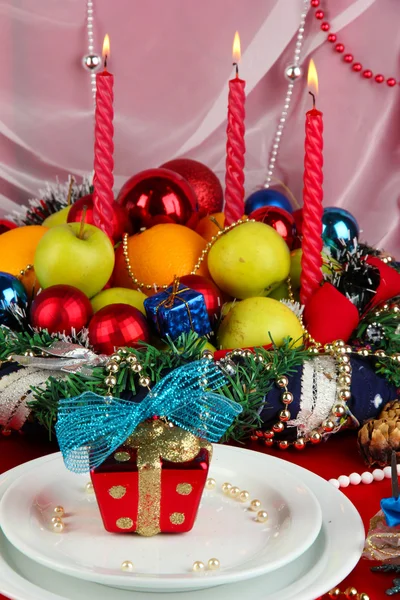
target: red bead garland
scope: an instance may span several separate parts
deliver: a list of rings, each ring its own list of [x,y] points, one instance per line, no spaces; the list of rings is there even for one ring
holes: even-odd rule
[[[395,87],[398,81],[393,77],[386,78],[383,74],[377,74],[374,76],[373,72],[368,68],[363,70],[363,65],[359,62],[354,62],[354,56],[350,53],[346,53],[343,57],[343,61],[351,66],[352,70],[357,73],[360,73],[364,79],[373,79],[376,83],[380,84],[386,81],[387,87]],[[345,49],[345,45],[337,40],[337,34],[333,33],[328,33],[327,38],[328,42],[335,44],[334,49],[338,54],[342,54]],[[325,18],[325,14],[323,10],[320,9],[320,0],[310,0],[311,7],[316,8],[314,15],[317,20],[321,20]],[[320,26],[321,30],[325,32],[329,32],[331,27],[330,23],[325,19]]]

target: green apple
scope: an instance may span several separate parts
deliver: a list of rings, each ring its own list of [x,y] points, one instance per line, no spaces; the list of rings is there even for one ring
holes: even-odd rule
[[[286,279],[289,273],[290,265],[290,253],[287,245],[283,239],[273,228],[266,224],[257,222],[247,222],[234,228],[227,233],[221,236],[211,248],[208,257],[208,268],[213,279],[219,288],[233,297],[242,299],[251,297],[267,295],[278,283]]]
[[[276,300],[287,299],[289,298],[288,286],[286,282],[287,281],[285,281],[281,283],[268,294],[268,297]]]
[[[99,292],[108,281],[112,273],[114,265],[114,249],[108,237],[99,229],[93,225],[85,224],[81,235],[81,223],[69,223],[56,226],[48,230],[37,246],[34,259],[34,270],[41,287],[45,288],[59,284],[70,285],[79,289],[90,298]]]
[[[277,346],[282,345],[284,338],[291,337],[296,347],[303,343],[303,331],[301,323],[293,312],[284,304],[274,299],[263,297],[252,297],[244,300],[236,304],[221,323],[217,334],[218,346],[222,349],[230,349],[263,346],[271,343],[271,338]]]
[[[146,317],[146,312],[144,308],[144,300],[148,297],[138,290],[135,290],[119,287],[107,289],[102,291],[92,298],[91,302],[94,314],[95,313],[105,306],[113,304],[127,304],[139,309]]]
[[[71,206],[68,206],[55,213],[51,215],[44,220],[42,224],[43,225],[49,228],[55,227],[55,226],[67,223],[68,216]]]
[[[290,276],[293,290],[296,290],[300,288],[301,267],[302,249],[300,248],[291,252]],[[341,268],[339,263],[330,257],[323,253],[321,253],[322,258],[324,262],[322,266],[322,272],[326,274],[331,274],[331,269],[327,263],[331,262],[334,268]]]

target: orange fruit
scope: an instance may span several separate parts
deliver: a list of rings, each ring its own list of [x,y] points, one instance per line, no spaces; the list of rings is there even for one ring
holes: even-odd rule
[[[199,222],[196,228],[196,232],[203,237],[206,241],[210,241],[220,230],[224,228],[225,216],[223,212],[219,212],[207,216],[202,218]],[[220,227],[215,224],[214,219],[217,221]]]
[[[180,276],[189,274],[193,269],[206,245],[206,241],[197,233],[183,225],[173,224],[159,224],[128,238],[128,253],[131,269],[137,279],[146,284],[168,285],[172,283],[175,275]],[[113,286],[137,289],[138,286],[134,284],[129,276],[125,262],[121,244],[116,253],[116,260],[113,278]],[[209,276],[206,259],[195,274]],[[142,290],[149,294],[154,293],[153,290]]]
[[[29,263],[33,265],[36,248],[41,238],[49,229],[43,226],[32,225],[15,228],[0,235],[0,271],[8,273],[18,277],[20,275],[20,271],[25,269]],[[21,280],[30,298],[32,291],[35,293],[39,287],[35,274],[32,268],[26,275],[22,276]]]

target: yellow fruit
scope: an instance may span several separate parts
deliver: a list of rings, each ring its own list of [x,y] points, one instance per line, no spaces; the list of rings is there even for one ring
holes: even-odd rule
[[[300,287],[301,267],[302,249],[300,248],[291,252],[290,276],[293,290],[299,289]],[[322,266],[322,272],[328,275],[332,273],[331,269],[328,265],[328,260],[332,263],[334,270],[340,270],[340,264],[332,258],[328,258],[326,254],[321,253],[324,263]]]
[[[232,296],[240,299],[267,295],[278,283],[286,279],[289,273],[290,265],[290,253],[287,245],[281,236],[271,226],[258,222],[245,222],[220,237],[213,245],[208,256],[208,268],[213,279],[220,289]]]
[[[206,241],[210,241],[220,230],[224,228],[225,218],[225,214],[221,212],[219,213],[215,213],[202,218],[199,222],[196,228],[196,232],[203,237]],[[217,221],[218,225],[214,222]]]
[[[105,306],[113,304],[128,304],[140,310],[145,316],[144,302],[146,295],[139,291],[125,288],[116,287],[104,290],[99,293],[91,299],[91,303],[94,313],[95,313]]]
[[[218,346],[222,349],[230,349],[263,346],[270,344],[272,339],[277,346],[281,346],[285,337],[290,337],[295,342],[293,346],[300,346],[303,341],[303,329],[298,319],[290,309],[279,301],[270,298],[260,297],[254,297],[243,300],[235,305],[224,319],[221,324],[217,334]]]
[[[50,228],[58,225],[67,223],[68,214],[72,206],[67,206],[62,209],[46,218],[43,222],[43,225]]]
[[[147,284],[169,285],[173,282],[174,276],[181,276],[190,274],[206,246],[206,242],[199,234],[184,226],[176,224],[160,224],[152,227],[139,234],[132,236],[128,239],[128,252],[131,268],[138,281]],[[116,251],[116,263],[113,278],[113,284],[118,287],[138,289],[129,276],[123,254],[122,246]],[[209,276],[206,261],[204,260],[196,275]],[[142,289],[143,291],[150,294],[155,291]]]
[[[33,265],[36,248],[40,240],[48,230],[48,227],[32,225],[15,228],[0,235],[0,271],[9,273],[15,276],[19,276],[21,270],[24,270],[28,264]],[[31,270],[20,279],[30,297],[32,293],[38,290],[40,286],[36,279],[35,271]]]

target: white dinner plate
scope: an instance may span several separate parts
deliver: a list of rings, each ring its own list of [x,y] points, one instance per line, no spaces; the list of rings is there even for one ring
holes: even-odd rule
[[[315,493],[322,510],[323,525],[316,541],[302,556],[289,565],[263,576],[236,584],[220,586],[212,590],[213,600],[230,600],[241,597],[263,600],[312,600],[325,593],[340,582],[353,570],[361,555],[364,544],[364,529],[360,516],[350,501],[339,491],[335,489],[326,481],[306,470],[289,463],[285,463],[286,470],[300,478]],[[0,532],[0,592],[14,600],[160,600],[162,596],[156,593],[132,592],[106,587],[64,575],[39,565],[16,550]],[[15,468],[0,477],[0,499],[19,475],[39,465],[45,471],[48,462],[53,460],[54,455],[35,460]],[[210,589],[196,592],[182,592],[179,596],[179,600],[210,600]],[[232,449],[236,452],[248,451]],[[278,459],[271,460],[282,462]]]
[[[65,468],[60,453],[46,463],[46,470],[39,464],[21,475],[7,490],[0,504],[0,523],[6,538],[23,554],[43,565],[68,575],[114,587],[161,592],[196,590],[256,577],[286,565],[302,555],[314,542],[321,528],[322,518],[319,504],[313,493],[299,478],[288,473],[284,462],[259,453],[215,445],[210,475],[218,482],[214,490],[205,490],[194,528],[186,534],[158,535],[150,539],[133,534],[111,534],[104,529],[95,496],[86,494],[85,487],[89,477],[73,474]],[[248,502],[244,504],[224,494],[221,488],[225,480],[250,492],[250,498],[258,498],[269,515],[268,521],[264,523],[257,522]],[[196,559],[206,563],[211,557],[217,557],[221,564],[220,570],[194,574],[191,568]],[[51,519],[56,505],[62,505],[65,510],[65,531],[60,534],[53,533]],[[121,564],[128,559],[134,563],[134,572],[121,572]]]

